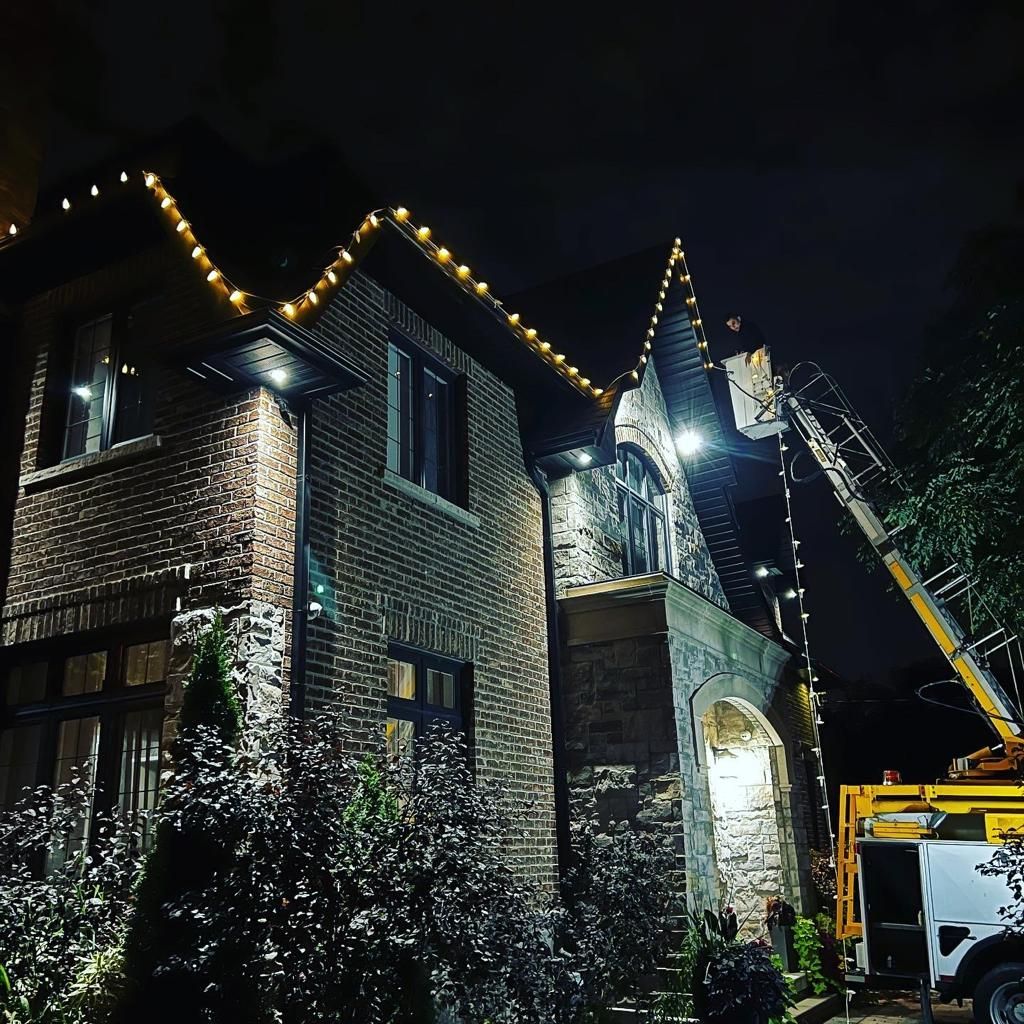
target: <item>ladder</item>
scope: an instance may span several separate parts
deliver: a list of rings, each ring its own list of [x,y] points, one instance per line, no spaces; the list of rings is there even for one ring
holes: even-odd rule
[[[951,778],[1007,772],[1006,762],[1020,757],[1024,748],[1020,713],[996,673],[997,667],[1011,683],[1019,705],[1019,679],[1023,675],[1020,638],[998,623],[970,575],[955,562],[927,579],[921,578],[899,549],[894,539],[899,530],[887,528],[868,494],[883,485],[898,489],[903,487],[899,472],[832,377],[812,363],[802,363],[793,370],[787,390],[776,389],[778,411],[802,438],[840,503],[852,516],[996,733],[1003,752],[996,755],[990,748],[954,762]]]

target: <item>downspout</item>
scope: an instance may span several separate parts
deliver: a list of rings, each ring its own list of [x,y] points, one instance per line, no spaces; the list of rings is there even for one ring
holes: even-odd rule
[[[295,537],[292,622],[291,673],[289,692],[289,712],[295,718],[304,718],[306,699],[306,654],[309,613],[310,519],[309,481],[308,474],[310,437],[312,424],[312,410],[310,401],[304,401],[297,409],[296,446]]]
[[[559,618],[555,587],[555,574],[550,490],[546,473],[534,462],[528,459],[527,466],[529,474],[541,498],[543,551],[546,607],[549,687],[556,824],[556,842],[559,876],[563,879],[570,865],[571,853],[567,759],[562,687]]]

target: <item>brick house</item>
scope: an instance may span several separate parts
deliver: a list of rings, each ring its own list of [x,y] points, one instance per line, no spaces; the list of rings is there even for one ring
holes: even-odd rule
[[[236,641],[235,675],[251,722],[287,703],[296,714],[338,709],[359,740],[401,752],[433,718],[465,730],[479,777],[505,779],[513,795],[532,801],[528,838],[516,851],[529,873],[549,883],[565,850],[570,790],[607,830],[631,821],[662,836],[677,856],[678,882],[703,903],[731,897],[748,907],[779,887],[806,903],[808,846],[818,825],[802,752],[810,740],[806,687],[786,667],[790,652],[743,554],[728,495],[733,473],[704,362],[705,341],[685,261],[676,244],[504,302],[403,209],[382,207],[328,154],[253,168],[209,138],[187,138],[78,179],[41,198],[34,224],[0,246],[0,328],[23,356],[24,412],[7,447],[20,451],[11,549],[0,623],[6,683],[0,709],[0,800],[85,765],[97,782],[97,806],[153,807],[196,631],[220,609]],[[693,427],[710,443],[692,459],[679,457],[677,437]]]

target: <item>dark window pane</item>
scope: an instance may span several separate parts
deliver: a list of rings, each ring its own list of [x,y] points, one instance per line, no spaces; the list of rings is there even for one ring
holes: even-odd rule
[[[416,700],[416,665],[396,660],[388,660],[388,695],[406,700]]]
[[[450,673],[428,668],[427,673],[427,686],[426,697],[427,703],[436,707],[451,708],[455,707],[455,695],[454,676]]]
[[[632,555],[628,516],[629,502],[628,493],[624,486],[617,486],[618,516],[621,529],[623,560],[623,571],[627,574],[631,574]]]
[[[0,731],[0,807],[9,807],[24,796],[24,788],[36,786],[42,725],[33,724]]]
[[[632,556],[632,574],[641,574],[649,571],[649,556],[647,542],[647,533],[643,503],[635,497],[630,497],[630,541]]]
[[[148,839],[148,812],[155,810],[159,787],[159,768],[163,715],[161,707],[127,713],[124,717],[117,807],[128,817],[138,819],[143,831],[143,843]]]
[[[102,689],[106,670],[107,651],[99,651],[75,656],[65,660],[61,695],[72,696],[98,692]]]
[[[413,721],[388,717],[386,724],[386,745],[388,755],[398,758],[411,756],[415,735],[415,725]]]
[[[150,434],[152,426],[152,373],[149,367],[135,360],[121,361],[114,378],[116,401],[113,442],[117,443]]]
[[[129,646],[125,649],[125,686],[132,686],[163,681],[166,676],[168,641],[162,640]]]
[[[103,443],[104,409],[110,374],[112,316],[107,316],[82,326],[76,332],[72,360],[72,370],[62,457],[66,459],[99,450]]]
[[[451,467],[452,458],[451,445],[451,390],[447,382],[429,370],[424,370],[422,390],[423,430],[423,487],[445,497],[451,496]]]
[[[388,391],[388,444],[387,465],[389,469],[408,479],[412,479],[414,462],[414,440],[413,365],[410,357],[393,344],[389,344]]]
[[[12,705],[31,703],[43,700],[46,695],[47,665],[45,662],[14,666],[9,670],[5,691],[5,704]]]

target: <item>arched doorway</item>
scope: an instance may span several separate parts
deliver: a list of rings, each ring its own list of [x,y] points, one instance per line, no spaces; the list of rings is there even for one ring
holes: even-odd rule
[[[734,905],[743,934],[758,934],[763,927],[766,899],[780,893],[788,895],[779,816],[780,780],[780,758],[784,758],[781,739],[762,714],[738,697],[715,700],[701,718],[704,739],[721,903]]]

